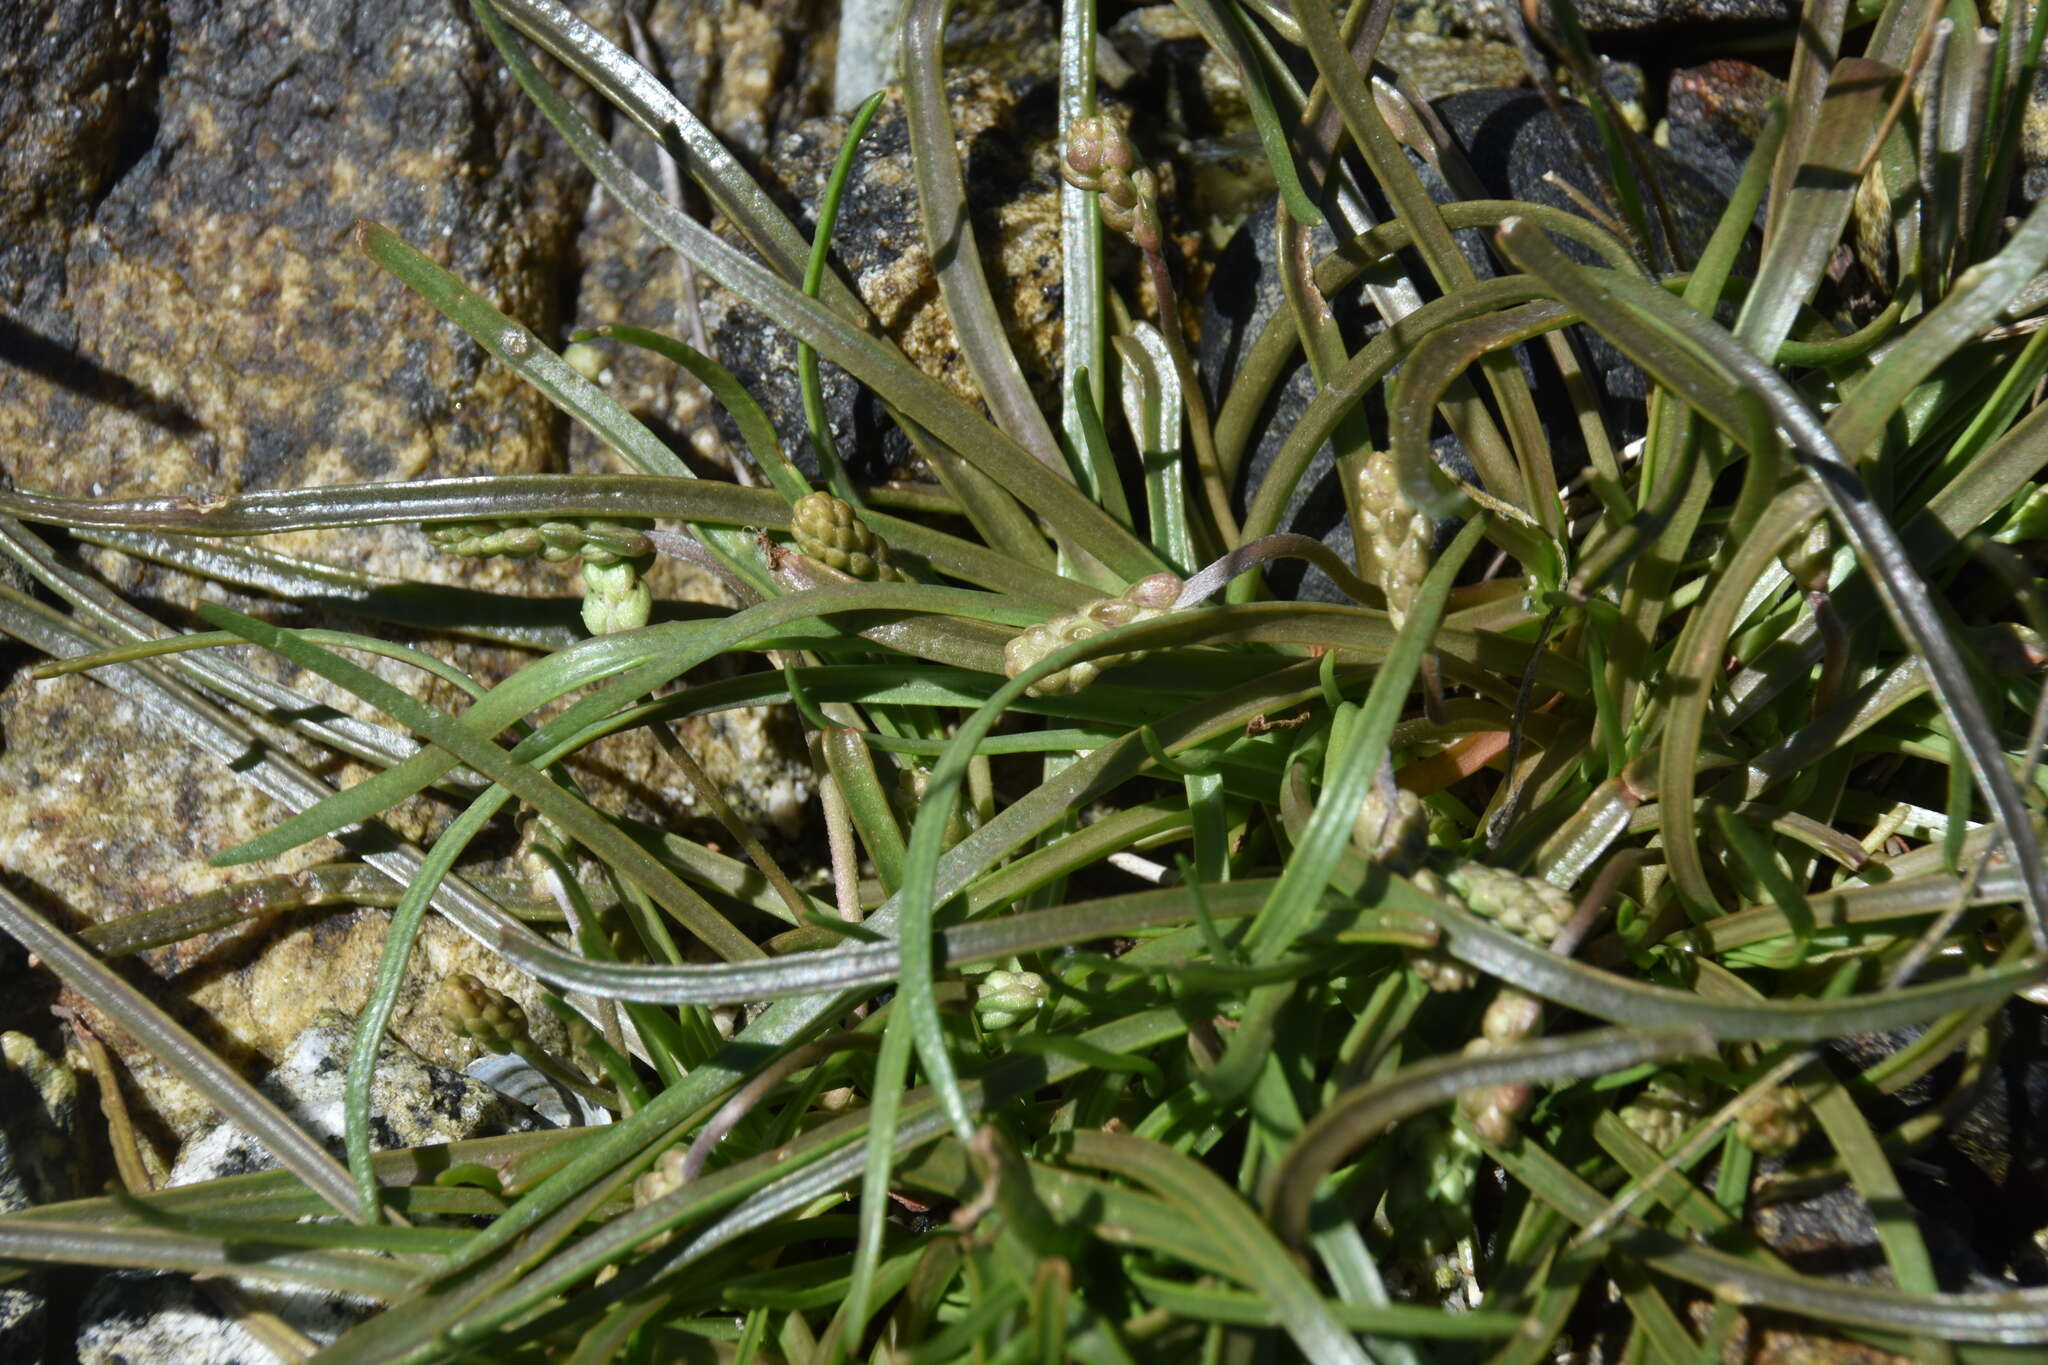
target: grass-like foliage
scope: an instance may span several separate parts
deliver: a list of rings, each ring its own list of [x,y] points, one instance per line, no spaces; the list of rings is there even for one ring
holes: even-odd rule
[[[923,232],[984,410],[909,364],[831,265],[829,206],[811,240],[666,88],[553,0],[475,0],[509,71],[612,197],[703,274],[799,340],[818,488],[716,360],[622,320],[577,347],[649,347],[702,378],[737,425],[755,479],[703,480],[578,367],[379,224],[359,228],[359,250],[594,433],[634,472],[284,490],[203,506],[0,493],[0,544],[48,593],[0,592],[0,629],[154,710],[278,803],[287,819],[222,860],[253,863],[334,834],[350,861],[67,933],[0,892],[0,924],[266,1144],[283,1171],[0,1217],[0,1259],[217,1271],[370,1296],[383,1304],[319,1360],[1543,1360],[1562,1333],[1599,1331],[1624,1359],[1715,1359],[1761,1309],[1899,1350],[2048,1343],[2048,1291],[1962,1292],[1943,1284],[1895,1172],[1995,1067],[2004,1012],[2044,971],[2039,595],[2022,547],[2048,537],[2041,279],[2048,215],[2005,216],[2044,26],[2017,3],[1983,44],[1930,4],[1808,5],[1786,89],[1712,238],[1685,256],[1628,130],[1601,97],[1588,154],[1608,183],[1592,218],[1498,200],[1433,201],[1416,167],[1457,155],[1369,62],[1390,6],[1187,0],[1182,7],[1246,88],[1279,193],[1279,310],[1223,388],[1198,372],[1184,277],[1143,147],[1093,104],[1094,7],[1070,0],[1062,43],[1066,324],[1057,412],[1033,398],[981,267],[943,88],[943,0],[912,0],[899,56]],[[23,523],[56,525],[217,574],[223,538],[413,522],[446,552],[580,562],[589,638],[513,620],[491,597],[418,586],[409,622],[531,649],[531,663],[488,689],[426,652],[208,606],[204,633],[156,623],[56,556]],[[342,1163],[106,965],[262,910],[340,901],[394,906],[378,989],[360,1023]],[[541,1053],[508,1002],[461,978],[440,997],[451,1026],[565,1079],[617,1122],[417,1151],[372,1152],[369,1068],[425,914],[442,914],[588,1016],[573,1058]],[[610,734],[647,727],[714,814],[725,813],[672,726],[763,702],[792,706],[812,744],[823,881],[792,874],[737,820],[726,854],[587,801],[564,762]],[[1870,1205],[1890,1279],[1852,1285],[1791,1269],[1749,1231],[1754,1202],[1844,1184]],[[931,471],[922,489],[863,487],[824,422],[817,365],[840,366],[882,401]],[[556,84],[565,69],[662,143],[732,229],[716,235],[635,174]],[[1289,494],[1331,446],[1358,559],[1284,529]],[[685,555],[725,582],[731,610],[656,623],[642,571],[655,555]],[[361,699],[378,724],[311,708],[232,661],[265,649]],[[278,716],[377,773],[340,791],[256,737]],[[1648,376],[1647,408],[1603,410],[1582,357],[1596,332]],[[1248,472],[1276,384],[1305,361],[1317,389],[1257,479]],[[1874,1128],[1868,1112],[1957,1053],[1953,1090],[1900,1127]],[[471,844],[515,818],[534,828],[522,880],[490,875]],[[378,831],[379,815],[423,792],[450,814],[429,848]],[[1849,288],[1839,264],[1858,190],[1890,214]],[[1350,600],[1286,601],[1265,568],[1305,556]],[[395,658],[471,698],[451,712],[364,666]],[[1354,336],[1329,303],[1363,277],[1391,326]],[[1598,88],[1569,4],[1557,0],[1555,60]],[[1895,1047],[1860,1075],[1820,1045],[1891,1029]],[[1542,421],[1528,374],[1553,375],[1570,419]],[[1482,279],[1453,234],[1477,232],[1495,267]],[[1450,431],[1470,460],[1454,477],[1432,449]],[[1326,220],[1342,248],[1317,260],[1308,229]],[[726,1039],[716,1005],[749,1007]]]

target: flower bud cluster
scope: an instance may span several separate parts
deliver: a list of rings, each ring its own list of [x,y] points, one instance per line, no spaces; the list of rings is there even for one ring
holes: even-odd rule
[[[792,506],[791,534],[802,553],[854,578],[870,581],[903,581],[904,575],[890,564],[888,546],[863,522],[855,508],[829,492],[820,490],[805,495]]]
[[[1429,566],[1435,533],[1434,523],[1411,503],[1403,491],[1392,454],[1386,451],[1373,451],[1367,456],[1357,474],[1356,501],[1359,514],[1358,552],[1361,572],[1385,594],[1390,619],[1397,629],[1402,625]]]
[[[557,564],[580,556],[585,587],[582,617],[591,634],[600,635],[647,625],[651,612],[651,592],[640,576],[653,554],[653,544],[641,530],[625,524],[592,518],[539,521],[503,518],[427,523],[423,528],[430,540],[443,552],[465,557],[541,558]]]
[[[431,542],[442,552],[465,557],[541,558],[557,564],[578,556],[604,563],[648,557],[654,551],[644,532],[628,525],[591,518],[536,521],[531,519],[503,518],[427,523],[422,527]]]
[[[1359,854],[1398,873],[1407,873],[1420,865],[1427,850],[1428,812],[1420,797],[1411,791],[1392,787],[1390,796],[1377,782],[1364,798],[1354,822],[1352,842]]]
[[[1042,977],[1034,972],[999,970],[990,971],[982,977],[976,987],[975,1012],[983,1027],[990,1030],[1002,1030],[1026,1021],[1038,1012],[1049,997],[1050,992]]]
[[[651,1168],[637,1176],[633,1185],[633,1202],[636,1209],[644,1207],[680,1189],[684,1185],[683,1171],[687,1158],[686,1146],[678,1144],[663,1151]],[[671,1230],[659,1233],[639,1245],[638,1251],[649,1253],[659,1250],[673,1239],[674,1234]]]
[[[1389,1184],[1384,1205],[1387,1223],[1397,1238],[1431,1256],[1446,1254],[1473,1231],[1472,1207],[1474,1188],[1478,1177],[1480,1152],[1469,1136],[1452,1126],[1445,1111],[1440,1110],[1403,1121],[1393,1132],[1394,1169],[1404,1174]]]
[[[444,979],[435,1002],[443,1021],[452,1032],[475,1041],[490,1053],[510,1053],[529,1039],[528,1021],[522,1008],[507,995],[487,985],[470,973],[458,973]]]
[[[1534,1090],[1527,1082],[1474,1088],[1459,1095],[1458,1106],[1481,1138],[1496,1146],[1509,1144],[1516,1138],[1518,1119],[1533,1103]],[[1465,1054],[1477,1057],[1499,1052],[1534,1034],[1542,1020],[1542,1005],[1538,999],[1512,987],[1503,987],[1482,1015],[1482,1036],[1467,1043]]]
[[[1121,124],[1105,114],[1076,119],[1070,126],[1060,170],[1064,179],[1077,188],[1098,193],[1098,209],[1105,227],[1130,238],[1142,251],[1156,253],[1163,248],[1163,231],[1157,205],[1158,187],[1155,173],[1139,162],[1135,148]]]
[[[1529,941],[1547,947],[1573,917],[1575,906],[1570,893],[1544,880],[1474,862],[1464,862],[1448,870],[1443,879],[1472,912]]]
[[[1790,1154],[1810,1131],[1811,1118],[1799,1089],[1789,1085],[1777,1085],[1766,1090],[1740,1109],[1736,1121],[1738,1136],[1759,1155],[1781,1158]]]
[[[1653,1081],[1617,1113],[1621,1122],[1649,1146],[1661,1153],[1667,1153],[1676,1148],[1686,1131],[1707,1115],[1709,1107],[1705,1097],[1695,1085],[1676,1077],[1663,1077]]]
[[[651,615],[651,591],[640,575],[639,566],[630,560],[620,560],[612,564],[596,564],[586,555],[583,564],[585,591],[581,612],[583,622],[593,636],[645,627]]]
[[[1425,950],[1410,950],[1407,955],[1407,964],[1433,993],[1453,993],[1468,989],[1477,984],[1479,974],[1475,968],[1438,949]]]
[[[1014,678],[1060,648],[1122,626],[1171,613],[1183,587],[1182,580],[1170,573],[1160,573],[1138,580],[1117,597],[1101,599],[1078,610],[1030,627],[1007,642],[1004,659],[1006,676]],[[1087,660],[1038,680],[1028,690],[1034,696],[1075,694],[1089,686],[1105,668],[1143,658],[1146,651],[1139,650]]]

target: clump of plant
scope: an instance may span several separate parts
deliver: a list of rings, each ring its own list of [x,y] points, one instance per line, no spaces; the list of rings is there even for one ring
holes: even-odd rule
[[[476,14],[522,87],[595,175],[652,233],[773,322],[874,391],[924,454],[935,483],[914,493],[855,484],[822,422],[818,489],[717,362],[622,320],[589,343],[651,347],[702,376],[738,425],[760,485],[702,481],[598,386],[382,226],[363,225],[359,248],[598,435],[635,473],[418,482],[250,495],[205,508],[0,493],[0,542],[67,610],[0,586],[0,628],[169,717],[291,813],[224,861],[257,862],[430,793],[453,813],[429,847],[353,835],[360,857],[268,890],[168,906],[72,936],[0,893],[0,923],[266,1143],[284,1171],[0,1217],[7,1261],[156,1266],[364,1294],[384,1305],[316,1359],[1100,1360],[1545,1358],[1574,1323],[1596,1323],[1627,1358],[1718,1358],[1756,1307],[1891,1348],[2048,1343],[2048,1296],[1946,1291],[1894,1171],[1940,1124],[1874,1128],[1866,1103],[1964,1055],[1951,1112],[1995,1055],[2002,1011],[2042,975],[2037,582],[2047,345],[2038,326],[2048,215],[2004,216],[2043,24],[2013,4],[1988,44],[1901,0],[1850,32],[1843,6],[1807,7],[1787,89],[1705,251],[1677,261],[1617,121],[1600,110],[1613,227],[1531,204],[1431,201],[1403,144],[1440,157],[1426,119],[1367,71],[1389,8],[1184,0],[1182,7],[1244,80],[1277,184],[1286,300],[1211,414],[1187,343],[1141,145],[1092,105],[1093,6],[1067,6],[1062,69],[1066,315],[1060,412],[1034,403],[981,272],[940,74],[943,0],[912,0],[902,38],[903,87],[925,231],[984,413],[908,364],[829,265],[835,186],[809,240],[662,85],[552,0],[480,0]],[[539,1063],[620,1109],[619,1122],[414,1151],[372,1152],[368,1061],[354,1067],[343,1165],[115,975],[103,959],[269,909],[352,899],[394,904],[384,968],[354,1055],[373,1058],[422,916],[441,913],[544,984],[581,1046]],[[112,531],[203,572],[202,539],[416,521],[445,550],[579,558],[594,598],[585,640],[538,639],[531,664],[487,689],[425,652],[204,607],[211,632],[166,629],[53,554],[21,521]],[[795,707],[814,741],[830,895],[817,898],[737,821],[744,862],[586,802],[564,763],[608,734],[650,726],[695,783],[675,721],[767,701]],[[1871,1203],[1890,1283],[1850,1285],[1793,1270],[1758,1244],[1747,1215],[1772,1193],[1846,1184]],[[380,770],[342,791],[252,738],[254,716],[293,699],[219,650],[265,648],[363,699],[385,723],[337,725],[293,706],[301,734]],[[1545,430],[1510,348],[1538,345],[1571,374],[1570,331],[1601,333],[1647,374],[1646,436],[1626,453],[1586,383],[1570,385],[1575,424]],[[749,249],[728,245],[635,176],[534,63],[531,40],[668,147]],[[1327,441],[1348,488],[1357,563],[1282,527],[1288,494]],[[732,594],[724,615],[650,624],[642,569],[660,553],[705,565]],[[1244,471],[1268,393],[1301,355],[1318,387],[1260,481]],[[524,1019],[459,981],[442,998],[465,1032],[534,1052]],[[1919,1034],[1858,1077],[1816,1060],[1823,1040],[1914,1025]],[[1351,596],[1338,606],[1274,599],[1262,566],[1308,556]],[[1401,326],[1350,336],[1328,303],[1370,268]],[[1848,299],[1830,268],[1863,194],[1876,304]],[[363,652],[399,658],[473,698],[450,712],[362,667]],[[522,878],[478,875],[473,841],[524,820]],[[1133,234],[1152,287],[1105,277],[1101,227]],[[1450,477],[1430,451],[1439,423],[1459,434],[1474,475]],[[1499,273],[1479,280],[1451,236],[1482,229]],[[1556,4],[1560,60],[1591,69],[1567,3]],[[1305,230],[1321,221],[1346,245],[1315,260]],[[1394,210],[1376,226],[1336,210],[1372,197]],[[747,1007],[728,1040],[712,1009]]]

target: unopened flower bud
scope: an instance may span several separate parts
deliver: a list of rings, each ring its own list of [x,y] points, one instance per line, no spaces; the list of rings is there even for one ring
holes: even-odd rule
[[[586,628],[595,636],[644,627],[651,616],[651,591],[640,578],[637,567],[629,560],[597,565],[586,560],[582,569],[586,590],[581,613]]]
[[[1526,1082],[1478,1087],[1461,1093],[1458,1098],[1458,1108],[1483,1140],[1495,1146],[1505,1146],[1514,1142],[1518,1134],[1518,1120],[1533,1104],[1534,1090]],[[1501,1045],[1483,1037],[1469,1041],[1464,1051],[1469,1056],[1485,1056],[1500,1050]]]
[[[1376,783],[1368,792],[1355,819],[1352,834],[1353,846],[1364,856],[1397,872],[1406,872],[1414,868],[1427,850],[1428,812],[1420,797],[1410,791],[1393,787],[1391,796]]]
[[[1486,1009],[1482,1018],[1482,1036],[1497,1048],[1530,1037],[1542,1023],[1542,1002],[1534,997],[1511,987],[1503,987]]]
[[[855,508],[827,491],[817,490],[803,496],[792,506],[791,533],[801,553],[852,577],[870,581],[898,581],[903,576],[889,564],[889,548],[863,521]]]
[[[682,1188],[684,1183],[683,1170],[687,1155],[685,1146],[677,1145],[666,1149],[648,1170],[636,1177],[633,1186],[633,1202],[636,1209],[644,1207]],[[658,1251],[672,1240],[674,1231],[663,1231],[641,1243],[637,1249],[644,1253]]]
[[[1410,950],[1407,956],[1408,965],[1433,993],[1453,993],[1468,989],[1477,983],[1478,973],[1476,969],[1439,950]]]
[[[1500,927],[1541,946],[1548,946],[1573,916],[1575,905],[1569,893],[1543,880],[1470,861],[1448,870],[1446,880],[1474,914],[1493,920]]]
[[[1121,124],[1111,117],[1101,114],[1075,119],[1070,125],[1061,171],[1064,178],[1081,190],[1101,190],[1101,178],[1105,172],[1129,173],[1136,164],[1135,148]]]
[[[988,972],[978,983],[975,1011],[983,1026],[991,1030],[1005,1029],[1023,1022],[1036,1014],[1049,997],[1050,992],[1044,980],[1037,973],[1000,970]]]
[[[453,1032],[474,1041],[492,1053],[509,1053],[528,1039],[528,1024],[523,1009],[507,995],[487,985],[470,973],[458,973],[443,980],[436,1002],[443,1021]]]
[[[1809,1131],[1811,1120],[1803,1098],[1795,1086],[1779,1085],[1768,1089],[1744,1106],[1738,1113],[1736,1122],[1739,1138],[1760,1155],[1778,1157],[1786,1156],[1796,1148]]]

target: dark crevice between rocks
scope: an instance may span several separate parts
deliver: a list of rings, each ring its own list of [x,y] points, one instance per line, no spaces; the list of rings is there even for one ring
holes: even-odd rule
[[[169,58],[169,24],[158,21],[149,31],[149,38],[140,61],[127,77],[126,88],[129,97],[111,139],[112,159],[104,182],[90,197],[88,214],[97,210],[144,161],[156,147],[161,129],[160,86]]]

